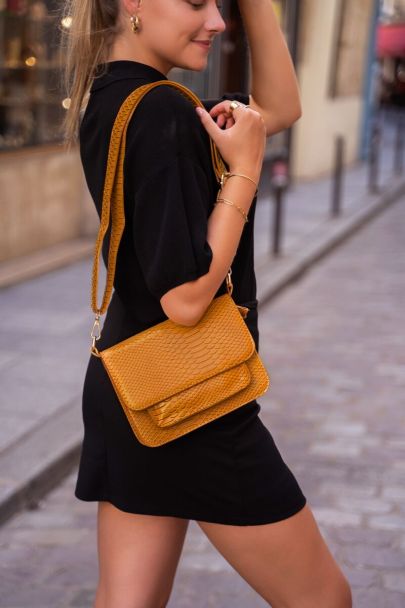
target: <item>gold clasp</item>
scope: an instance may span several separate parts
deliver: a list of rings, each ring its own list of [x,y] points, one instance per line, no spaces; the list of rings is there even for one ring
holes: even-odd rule
[[[100,314],[96,313],[95,318],[91,332],[90,336],[92,339],[91,346],[91,350],[94,354],[98,355],[98,351],[95,345],[96,345],[96,341],[100,339],[101,335],[100,318]]]
[[[232,295],[233,289],[233,284],[231,279],[232,269],[230,268],[226,276],[226,282],[227,290],[229,295]]]
[[[223,172],[221,176],[220,181],[221,188],[223,188],[224,184],[225,184],[226,180],[230,173],[226,171],[224,172]]]
[[[237,307],[242,317],[245,319],[250,310],[248,307],[240,306],[242,305],[237,305]]]

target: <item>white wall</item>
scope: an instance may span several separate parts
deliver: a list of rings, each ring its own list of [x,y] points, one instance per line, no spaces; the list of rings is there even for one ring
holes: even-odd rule
[[[298,68],[303,114],[300,120],[295,124],[293,154],[293,174],[299,178],[314,177],[327,173],[331,168],[334,146],[334,137],[339,134],[344,136],[346,140],[347,161],[349,164],[357,159],[358,149],[363,108],[363,102],[361,94],[335,98],[328,97],[329,81],[334,51],[334,42],[338,0],[329,0],[323,3],[316,0],[304,0],[300,39],[300,59]]]

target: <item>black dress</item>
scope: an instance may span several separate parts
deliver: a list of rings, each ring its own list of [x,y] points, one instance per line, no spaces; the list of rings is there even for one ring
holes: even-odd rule
[[[84,436],[75,494],[77,498],[88,501],[109,501],[121,510],[133,513],[167,516],[237,525],[265,524],[287,518],[303,508],[306,500],[294,476],[282,458],[270,433],[259,417],[260,405],[253,401],[226,415],[175,440],[158,447],[146,447],[135,438],[99,358],[90,356],[83,389]],[[126,224],[118,254],[113,296],[105,318],[102,336],[98,344],[101,350],[168,318],[160,306],[160,298],[169,289],[208,273],[213,253],[206,239],[208,217],[212,210],[218,188],[212,167],[208,137],[191,103],[174,89],[162,86],[152,90],[142,101],[128,127],[124,185]],[[122,60],[106,64],[107,72],[95,78],[80,130],[80,152],[87,183],[99,215],[109,140],[114,119],[123,100],[139,85],[167,78],[162,73],[142,63]],[[251,307],[246,322],[258,348],[257,306],[253,248],[254,201],[232,266],[235,302]],[[223,96],[249,103],[247,95],[237,93]],[[206,100],[204,104],[208,110],[220,100]],[[215,296],[226,293],[225,281]],[[104,263],[108,247],[108,237],[103,246]]]

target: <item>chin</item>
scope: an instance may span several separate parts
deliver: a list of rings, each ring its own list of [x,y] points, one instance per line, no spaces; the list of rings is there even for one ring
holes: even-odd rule
[[[176,63],[177,68],[188,70],[200,72],[206,69],[208,64],[208,58],[202,59],[193,59],[180,61]]]
[[[190,71],[201,72],[207,67],[205,66],[201,67],[190,67],[188,68]]]

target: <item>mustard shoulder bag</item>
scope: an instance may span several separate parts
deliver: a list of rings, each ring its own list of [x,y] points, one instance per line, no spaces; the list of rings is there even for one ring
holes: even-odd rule
[[[261,395],[268,389],[270,382],[267,372],[256,350],[254,341],[243,318],[248,312],[247,308],[237,306],[231,296],[232,292],[231,269],[226,276],[227,293],[213,299],[200,321],[193,326],[183,326],[168,319],[101,351],[96,348],[96,341],[101,337],[100,316],[106,312],[112,292],[118,247],[125,225],[123,179],[126,133],[129,122],[138,104],[147,93],[157,86],[168,85],[177,89],[196,106],[204,107],[200,100],[187,88],[173,81],[163,80],[139,87],[125,99],[116,118],[110,140],[99,230],[96,242],[92,276],[91,304],[95,319],[91,335],[92,340],[91,353],[100,358],[135,436],[144,445],[154,447],[167,443],[240,407]],[[111,228],[106,282],[101,307],[97,305],[99,261],[103,240],[111,220]],[[219,182],[226,168],[212,139],[211,150],[214,170]]]

